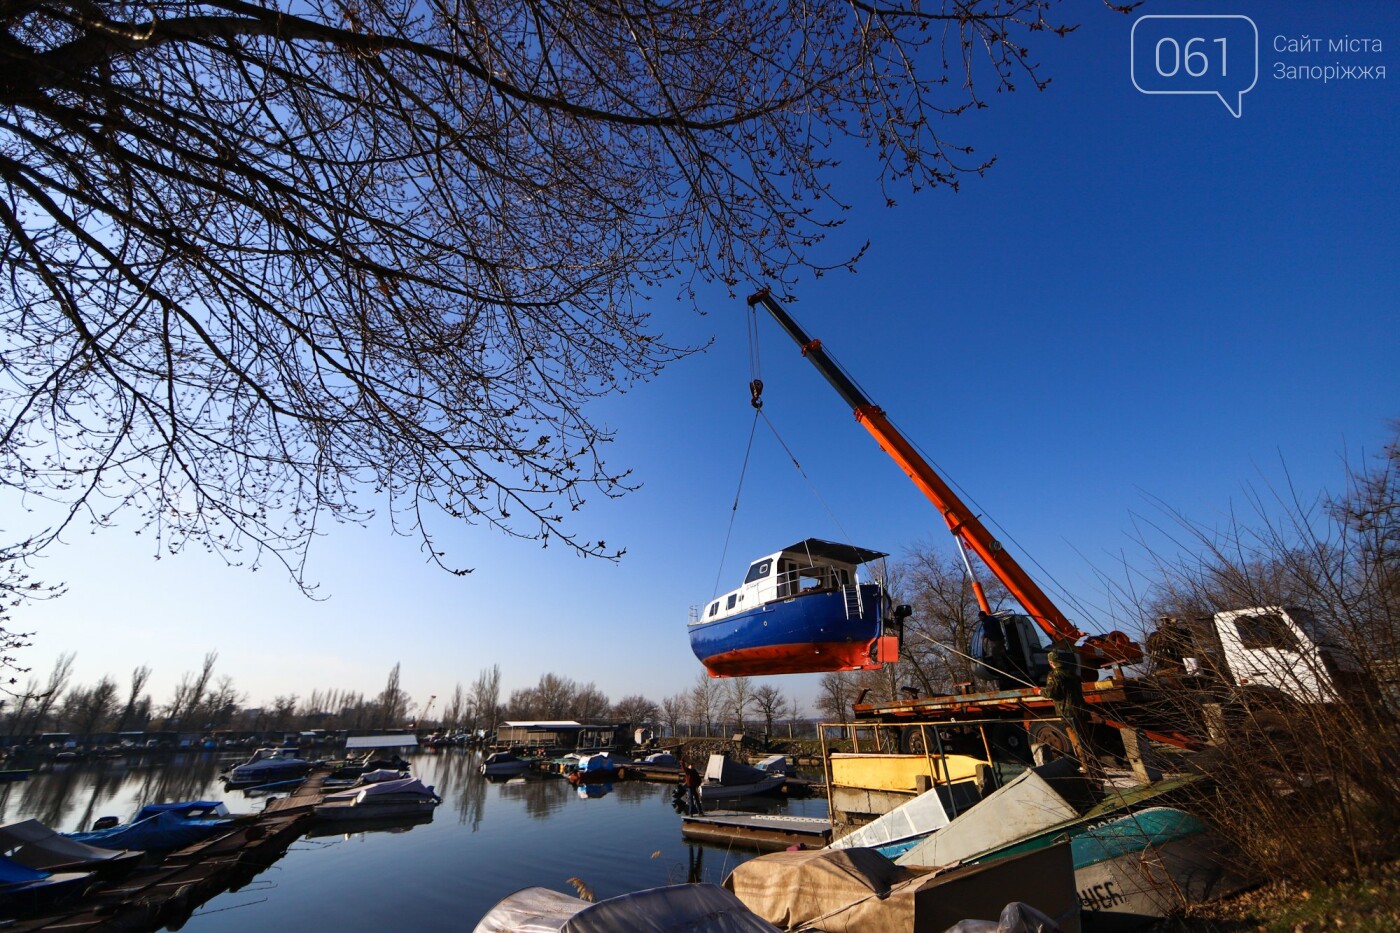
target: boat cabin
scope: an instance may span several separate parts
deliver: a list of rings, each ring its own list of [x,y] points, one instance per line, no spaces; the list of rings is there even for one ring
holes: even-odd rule
[[[712,601],[704,608],[696,622],[703,623],[717,621],[776,600],[784,600],[807,594],[840,589],[858,581],[857,566],[887,556],[885,553],[819,539],[811,538],[752,562],[740,587]]]

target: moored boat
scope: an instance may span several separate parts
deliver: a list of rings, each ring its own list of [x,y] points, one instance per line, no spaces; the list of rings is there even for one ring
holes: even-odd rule
[[[282,779],[305,775],[313,766],[296,748],[259,748],[248,761],[232,768],[228,773],[226,780],[230,785],[259,785]]]
[[[106,881],[116,880],[134,870],[145,854],[141,851],[112,846],[100,847],[89,845],[57,832],[35,818],[0,825],[0,849],[8,859],[28,868],[51,873],[92,872],[96,878]]]
[[[774,774],[728,759],[723,754],[712,754],[708,761],[705,775],[699,789],[702,800],[709,802],[716,800],[759,795],[776,790],[786,781],[786,775]]]
[[[139,850],[149,852],[167,852],[180,849],[234,828],[236,820],[222,803],[205,801],[146,805],[129,822],[99,830],[67,834],[68,838],[99,848]]]
[[[880,583],[861,583],[856,572],[859,565],[887,556],[882,552],[811,538],[752,562],[740,587],[706,604],[699,618],[688,624],[692,651],[712,675],[726,677],[873,669],[897,660],[905,607],[891,612],[888,596]]]
[[[494,752],[487,756],[483,762],[480,769],[482,774],[489,776],[513,776],[521,774],[529,769],[531,762],[516,755],[511,751]]]
[[[314,808],[314,815],[318,820],[355,821],[370,819],[397,819],[431,813],[441,801],[433,787],[424,785],[419,779],[410,777],[368,783],[360,787],[324,796],[322,803]]]

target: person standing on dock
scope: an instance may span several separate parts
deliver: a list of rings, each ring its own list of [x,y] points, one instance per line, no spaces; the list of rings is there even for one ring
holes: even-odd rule
[[[700,793],[701,777],[698,771],[689,763],[684,763],[681,777],[681,781],[686,793],[687,816],[703,816],[704,812],[700,799]]]

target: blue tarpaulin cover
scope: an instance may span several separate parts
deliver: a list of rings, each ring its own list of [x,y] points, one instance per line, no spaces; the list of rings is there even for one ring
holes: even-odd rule
[[[136,849],[150,851],[170,851],[194,844],[230,826],[233,821],[226,819],[191,819],[171,810],[135,822],[103,830],[69,834],[71,838],[95,846],[114,849]]]

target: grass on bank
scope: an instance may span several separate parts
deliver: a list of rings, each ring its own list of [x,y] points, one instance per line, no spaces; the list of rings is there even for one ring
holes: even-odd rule
[[[1372,866],[1371,877],[1365,880],[1342,880],[1305,886],[1296,882],[1282,881],[1272,883],[1226,900],[1196,907],[1187,916],[1163,921],[1153,926],[1149,933],[1321,933],[1340,930],[1370,933],[1400,933],[1400,861]]]

